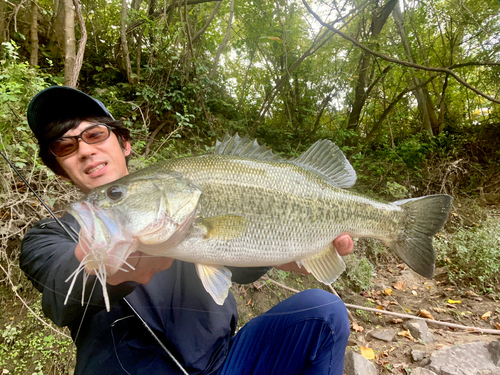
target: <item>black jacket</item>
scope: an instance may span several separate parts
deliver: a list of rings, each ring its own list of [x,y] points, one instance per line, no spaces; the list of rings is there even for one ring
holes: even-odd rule
[[[77,348],[77,365],[75,374],[182,374],[178,368],[152,337],[124,301],[124,296],[169,350],[190,374],[213,374],[224,360],[237,323],[237,311],[234,296],[230,293],[223,306],[217,305],[201,284],[193,264],[175,260],[169,270],[158,272],[146,286],[129,281],[116,286],[107,285],[111,306],[110,313],[105,310],[101,286],[93,276],[89,277],[85,289],[85,301],[90,301],[82,306],[83,275],[79,276],[67,304],[63,304],[70,284],[66,280],[80,264],[74,255],[76,244],[52,218],[38,222],[27,234],[23,241],[20,259],[20,266],[39,291],[43,293],[42,302],[43,311],[56,325],[69,327]],[[246,283],[255,281],[269,269],[265,268],[231,268],[234,282]],[[60,219],[78,234],[80,228],[73,216],[67,214]]]

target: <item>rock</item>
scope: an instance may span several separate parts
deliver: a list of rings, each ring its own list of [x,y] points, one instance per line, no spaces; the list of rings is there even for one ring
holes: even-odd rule
[[[411,355],[413,363],[414,362],[418,362],[424,359],[426,355],[426,352],[414,349],[414,350],[411,351]]]
[[[488,350],[491,356],[491,358],[495,366],[500,366],[500,340],[498,340],[496,341],[490,342],[489,346],[488,344]]]
[[[436,373],[430,370],[422,368],[417,368],[412,370],[411,375],[437,375]]]
[[[370,337],[371,336],[377,339],[388,342],[392,342],[395,336],[396,336],[397,331],[398,330],[389,328],[390,329],[383,329],[374,331],[370,333]]]
[[[434,352],[430,358],[431,363],[425,368],[435,372],[441,375],[500,375],[500,368],[493,363],[487,344],[480,342],[474,342],[472,343],[446,348]]]
[[[344,364],[344,373],[347,375],[377,375],[377,371],[374,365],[368,360],[361,355],[357,353],[351,351],[346,354]]]
[[[411,320],[404,324],[405,328],[409,330],[413,337],[417,339],[420,339],[426,343],[429,343],[435,341],[433,334],[430,332],[426,322],[422,320]]]

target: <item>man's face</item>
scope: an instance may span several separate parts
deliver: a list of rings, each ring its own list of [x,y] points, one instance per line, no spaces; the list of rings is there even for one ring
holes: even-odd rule
[[[58,157],[57,160],[68,176],[71,181],[86,194],[96,187],[116,180],[128,174],[125,157],[130,154],[130,142],[123,142],[124,149],[120,144],[115,134],[111,132],[110,137],[106,140],[100,143],[94,144],[88,144],[79,138],[79,146],[77,150],[69,155],[62,157]],[[77,128],[67,131],[63,136],[75,136],[94,124],[84,120]]]

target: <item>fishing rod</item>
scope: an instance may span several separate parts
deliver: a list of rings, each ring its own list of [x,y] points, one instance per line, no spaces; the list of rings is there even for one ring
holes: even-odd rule
[[[16,173],[22,180],[28,188],[42,204],[61,227],[69,236],[75,243],[79,242],[77,238],[74,235],[59,219],[56,215],[40,196],[37,193],[34,189],[19,171],[0,149],[0,154],[6,161],[9,165]],[[149,333],[167,354],[174,362],[185,375],[189,375],[187,372],[173,355],[160,340],[134,307],[130,303],[124,296],[123,299],[128,306],[140,321]]]

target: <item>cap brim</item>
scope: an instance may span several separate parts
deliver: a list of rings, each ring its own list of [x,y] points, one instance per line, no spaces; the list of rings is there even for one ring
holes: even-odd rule
[[[33,132],[38,138],[43,135],[45,128],[52,122],[75,118],[81,118],[93,116],[100,116],[113,117],[101,102],[78,90],[64,86],[52,86],[38,93],[30,102],[27,113],[28,122]]]

